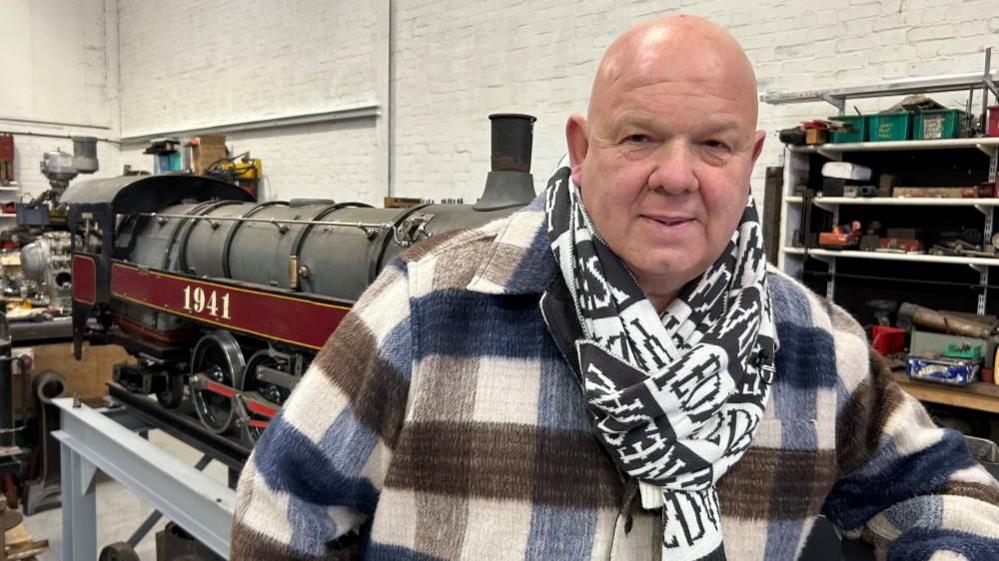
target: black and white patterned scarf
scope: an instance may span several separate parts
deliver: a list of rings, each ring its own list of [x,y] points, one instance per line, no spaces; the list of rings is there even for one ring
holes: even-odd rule
[[[766,276],[766,262],[757,210],[751,196],[740,223],[723,254],[702,276],[688,284],[660,316],[623,262],[597,235],[567,168],[560,168],[550,180],[546,193],[547,230],[552,249],[576,310],[562,305],[568,321],[577,321],[583,337],[574,340],[583,390],[600,439],[622,471],[638,480],[643,508],[662,508],[663,531],[662,558],[669,561],[724,560],[716,483],[745,453],[764,413],[772,380],[775,349],[774,327]],[[546,316],[549,327],[559,324]]]

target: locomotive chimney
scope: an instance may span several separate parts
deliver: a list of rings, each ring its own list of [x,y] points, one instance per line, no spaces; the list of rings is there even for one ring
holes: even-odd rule
[[[519,114],[493,114],[488,117],[491,121],[491,170],[487,176],[486,185],[482,196],[472,208],[479,211],[490,211],[526,205],[535,198],[533,179],[530,170],[533,135],[533,124],[536,120],[534,116]]]

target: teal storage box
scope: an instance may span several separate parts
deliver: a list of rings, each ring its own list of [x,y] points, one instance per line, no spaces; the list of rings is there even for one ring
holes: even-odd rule
[[[934,110],[915,113],[913,117],[913,124],[912,139],[944,139],[957,138],[964,118],[964,112],[956,109],[947,109],[943,110]]]
[[[830,142],[835,143],[846,143],[863,142],[867,140],[867,117],[862,115],[843,115],[839,116],[829,117],[829,121],[837,121],[845,124],[849,130],[841,132],[831,132]]]
[[[868,141],[902,141],[911,139],[911,113],[907,112],[902,112],[898,113],[892,113],[874,114],[868,116]]]

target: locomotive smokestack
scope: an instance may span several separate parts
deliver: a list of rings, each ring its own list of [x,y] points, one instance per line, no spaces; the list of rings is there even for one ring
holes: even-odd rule
[[[534,116],[519,114],[494,114],[489,116],[491,123],[491,170],[488,175],[483,195],[472,208],[482,211],[489,211],[526,205],[535,198],[533,179],[530,171],[533,136],[533,124],[536,120]]]

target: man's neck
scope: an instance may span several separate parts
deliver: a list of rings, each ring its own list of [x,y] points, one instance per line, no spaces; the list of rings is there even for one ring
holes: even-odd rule
[[[656,310],[661,315],[669,305],[679,294],[679,290],[672,290],[674,291],[664,292],[659,291],[654,293],[646,291],[646,295]]]

